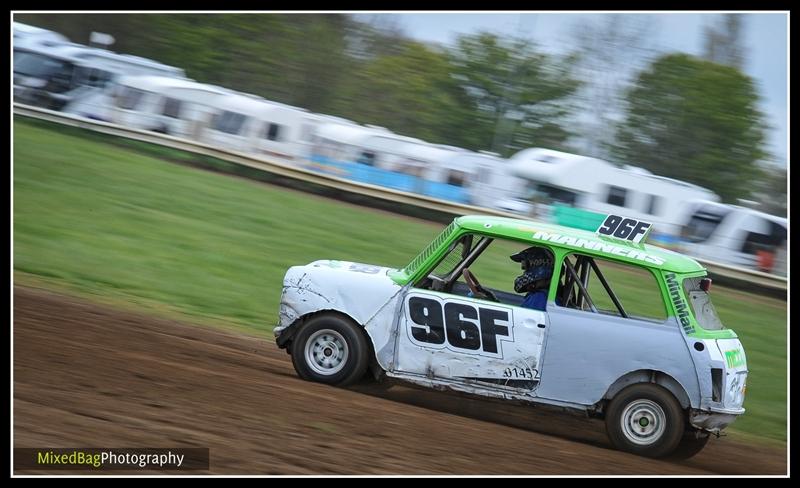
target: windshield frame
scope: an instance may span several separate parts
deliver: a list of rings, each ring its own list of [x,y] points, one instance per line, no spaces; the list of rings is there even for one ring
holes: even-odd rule
[[[694,339],[734,339],[738,337],[735,331],[723,325],[724,329],[711,330],[703,328],[698,322],[693,307],[690,303],[684,285],[684,279],[701,279],[709,277],[707,270],[697,272],[683,273],[676,273],[669,271],[662,271],[665,298],[670,304],[675,318],[678,322],[687,338]]]

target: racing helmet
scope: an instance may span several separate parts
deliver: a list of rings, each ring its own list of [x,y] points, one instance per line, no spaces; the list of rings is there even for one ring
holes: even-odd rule
[[[514,261],[521,263],[524,273],[515,279],[514,286],[515,291],[519,293],[529,291],[533,291],[541,287],[545,286],[545,280],[549,280],[552,276],[553,272],[553,259],[551,255],[547,250],[537,247],[531,247],[509,257]]]

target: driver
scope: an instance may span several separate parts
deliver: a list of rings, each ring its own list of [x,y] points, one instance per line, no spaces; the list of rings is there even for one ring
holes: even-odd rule
[[[525,299],[521,305],[523,307],[545,311],[549,286],[553,270],[553,257],[546,249],[539,247],[531,247],[509,257],[514,261],[520,263],[523,273],[515,279],[514,288],[517,293],[527,293]]]

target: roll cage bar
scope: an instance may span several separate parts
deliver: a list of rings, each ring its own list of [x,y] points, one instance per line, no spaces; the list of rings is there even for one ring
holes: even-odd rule
[[[591,256],[577,254],[574,263],[570,260],[570,256],[566,256],[562,264],[564,283],[559,284],[556,298],[561,306],[578,308],[584,310],[588,307],[594,314],[599,312],[591,298],[588,289],[590,275],[593,271],[616,307],[620,315],[625,318],[629,316],[595,261]],[[460,261],[444,276],[440,278],[430,274],[419,281],[429,279],[440,282],[435,288],[445,292],[451,291],[456,281],[464,269],[469,267],[495,239],[477,234],[468,233],[458,239],[451,244],[448,250],[434,267],[439,265],[459,244],[463,245]],[[473,246],[474,236],[479,236],[478,242]]]
[[[591,269],[595,273],[622,317],[628,318],[629,316],[603,274],[592,257],[583,255],[576,255],[574,266],[569,257],[565,257],[562,267],[566,272],[564,283],[559,286],[557,297],[564,306],[573,306],[583,310],[587,304],[593,313],[598,312],[587,290]],[[574,285],[578,286],[577,294]]]

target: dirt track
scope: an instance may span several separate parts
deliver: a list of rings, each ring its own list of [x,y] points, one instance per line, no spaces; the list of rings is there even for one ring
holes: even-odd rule
[[[676,463],[641,458],[610,449],[599,421],[527,407],[509,406],[396,386],[385,391],[364,387],[346,391],[297,379],[288,356],[269,340],[116,310],[72,297],[16,286],[14,296],[14,447],[209,447],[213,474],[786,474],[786,450],[743,444],[731,436],[712,440],[704,451],[691,461]],[[49,471],[58,474],[80,474],[75,471]]]

